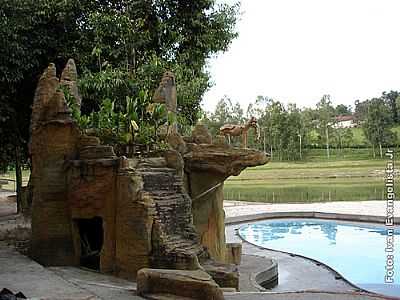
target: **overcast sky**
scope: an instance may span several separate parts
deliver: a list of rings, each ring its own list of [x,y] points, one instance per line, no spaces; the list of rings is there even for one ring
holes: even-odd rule
[[[254,101],[257,95],[268,96],[286,103],[295,101],[300,107],[311,106],[317,103],[323,94],[330,94],[334,104],[353,105],[356,99],[362,100],[380,95],[383,90],[400,89],[400,0],[240,0],[242,15],[237,27],[240,36],[231,44],[229,51],[210,61],[210,69],[215,86],[204,96],[203,107],[209,111],[214,109],[216,104],[224,95],[228,95],[234,102],[239,101],[243,108],[247,108],[248,103]],[[224,0],[230,4],[236,1]]]

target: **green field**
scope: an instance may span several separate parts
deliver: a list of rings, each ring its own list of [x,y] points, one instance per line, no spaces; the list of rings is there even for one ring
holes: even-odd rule
[[[15,191],[15,171],[9,171],[5,174],[0,174],[0,180],[5,180],[5,179],[9,180],[7,185],[1,185],[1,189],[11,191]],[[28,184],[30,174],[30,170],[22,170],[22,174],[23,180],[22,185],[25,186]]]
[[[254,201],[276,203],[332,201],[346,201],[377,200],[384,199],[384,172],[386,165],[386,160],[337,160],[335,161],[313,161],[301,163],[272,162],[264,166],[246,169],[240,176],[229,178],[225,185],[224,192],[226,200],[233,200]]]
[[[327,158],[326,149],[310,149],[304,150],[305,154],[304,156],[307,161],[324,162],[334,161],[337,160],[352,161],[365,160],[369,160],[373,159],[373,152],[371,148],[344,148],[342,149],[330,148],[330,159]],[[380,155],[377,152],[376,155]]]
[[[364,146],[369,145],[362,128],[360,127],[354,127],[356,128],[351,128],[351,130],[353,134],[352,145],[357,146]],[[398,139],[400,136],[400,126],[395,126],[391,128],[391,130],[397,137]]]
[[[320,149],[309,150],[314,154],[308,162],[271,162],[263,166],[247,169],[238,176],[232,176],[226,181],[224,189],[225,199],[230,200],[235,200],[277,203],[336,201],[380,200],[384,198],[384,172],[386,165],[386,160],[376,160],[368,159],[368,153],[372,150],[367,149],[344,149],[349,153],[343,158],[339,157],[335,159],[333,155],[329,161],[324,158],[324,151]],[[23,170],[23,185],[27,184],[29,177],[29,170]],[[15,172],[11,171],[0,177],[15,180]],[[3,185],[2,189],[15,190],[14,181],[7,185]],[[398,187],[395,192],[400,192]]]

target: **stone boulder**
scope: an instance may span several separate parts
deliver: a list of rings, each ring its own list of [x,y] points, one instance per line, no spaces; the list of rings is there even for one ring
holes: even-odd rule
[[[78,81],[77,71],[75,63],[73,59],[69,59],[61,75],[60,81],[61,85],[67,87],[71,95],[75,98],[76,103],[80,108],[82,100],[79,92],[78,87],[77,81]]]
[[[138,271],[137,278],[137,292],[139,296],[142,296],[148,299],[181,299],[216,300],[220,300],[224,299],[223,292],[209,274],[200,270],[193,271],[179,270],[153,269],[142,269]]]
[[[244,148],[226,148],[219,145],[206,144],[188,144],[188,152],[185,156],[185,167],[187,171],[208,172],[215,174],[226,179],[230,176],[238,176],[242,171],[248,167],[252,167],[265,164],[269,161],[269,157],[263,152],[257,150]]]
[[[173,132],[169,134],[167,140],[169,145],[172,149],[177,151],[182,154],[184,154],[186,151],[186,144],[182,137],[177,133]]]
[[[96,146],[100,145],[100,141],[98,137],[95,136],[83,135],[80,138],[80,148],[83,148],[87,146]]]
[[[225,137],[221,135],[217,135],[213,140],[213,144],[217,146],[229,148],[230,146],[227,142]]]
[[[31,124],[30,128],[31,130],[31,134],[33,134],[33,131],[39,126],[39,122],[44,112],[45,111],[50,100],[54,95],[56,91],[59,86],[59,81],[56,75],[56,68],[54,64],[50,64],[43,73],[40,78],[36,89],[32,107],[32,111]]]
[[[208,130],[206,126],[202,124],[197,124],[192,132],[192,142],[196,144],[211,144],[212,142],[212,137]]]

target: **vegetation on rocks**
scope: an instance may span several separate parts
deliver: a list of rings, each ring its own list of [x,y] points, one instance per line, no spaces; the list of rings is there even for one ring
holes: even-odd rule
[[[168,69],[175,73],[178,85],[178,121],[185,127],[196,123],[199,114],[201,97],[211,84],[206,67],[206,60],[220,51],[226,51],[231,41],[237,35],[234,29],[238,13],[238,5],[217,5],[215,0],[187,1],[133,1],[123,0],[91,1],[0,0],[0,37],[3,42],[0,48],[0,150],[0,167],[4,169],[12,164],[20,171],[20,164],[27,161],[31,107],[35,89],[40,75],[50,62],[54,62],[57,68],[63,67],[69,58],[74,58],[78,67],[82,97],[82,115],[78,116],[83,127],[99,123],[102,137],[106,140],[107,128],[116,123],[125,128],[124,139],[132,140],[134,116],[125,109],[131,100],[138,102],[144,100],[143,95],[150,95],[159,82],[162,73]],[[154,136],[146,126],[139,126],[139,139],[147,140]],[[141,103],[136,106],[137,111],[143,110],[148,104]],[[105,120],[102,116],[107,115],[112,116],[111,120]],[[161,113],[162,108],[155,108],[153,112]],[[119,121],[122,115],[126,116],[124,122]],[[160,125],[153,122],[152,128]]]

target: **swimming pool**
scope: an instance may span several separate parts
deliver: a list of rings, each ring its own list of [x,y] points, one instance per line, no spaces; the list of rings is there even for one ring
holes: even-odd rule
[[[239,230],[240,236],[249,242],[267,248],[302,255],[319,261],[331,267],[352,283],[365,290],[391,296],[400,296],[400,228],[396,227],[393,232],[394,242],[393,253],[386,252],[387,245],[387,229],[384,225],[315,219],[281,219],[277,220],[266,220],[242,226]],[[387,260],[387,254],[393,254],[394,268],[394,283],[385,283],[386,268],[392,262]]]

